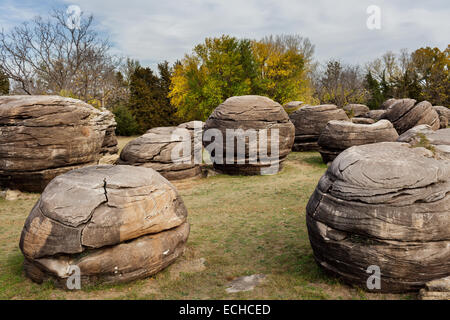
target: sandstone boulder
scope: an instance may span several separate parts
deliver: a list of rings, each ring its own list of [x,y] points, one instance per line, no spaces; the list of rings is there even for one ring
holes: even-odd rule
[[[358,118],[351,118],[351,122],[357,124],[372,124],[376,122],[376,121],[370,118],[366,118],[360,117]]]
[[[385,110],[389,109],[397,100],[398,99],[393,98],[391,98],[382,103],[382,106],[381,104],[380,109]]]
[[[97,164],[101,157],[117,152],[117,140],[114,133],[116,124],[112,113],[105,110],[101,111],[79,100],[54,96],[1,96],[0,101],[0,187],[18,189],[22,191],[41,192],[53,177],[75,168],[90,165]]]
[[[435,131],[430,126],[426,125],[419,125],[407,131],[400,136],[397,141],[409,143],[412,147],[423,147],[432,151],[437,158],[445,158],[450,159],[450,128],[442,129]]]
[[[201,162],[202,143],[201,136],[204,123],[200,121],[191,121],[193,122],[184,123],[176,127],[159,127],[148,130],[144,135],[129,142],[123,149],[117,162],[118,164],[122,164],[147,167],[156,170],[169,180],[174,180],[187,178],[197,176],[201,174],[201,170],[200,166]]]
[[[289,117],[295,127],[295,139],[292,151],[303,151],[318,150],[319,148],[317,141],[322,131],[330,120],[341,120],[350,121],[345,111],[334,105],[320,105],[318,106],[305,106],[291,114]]]
[[[319,182],[307,205],[307,225],[310,240],[317,263],[327,271],[342,278],[346,281],[368,289],[367,280],[374,272],[366,272],[370,266],[376,266],[380,269],[381,288],[372,291],[392,292],[415,291],[420,289],[429,281],[450,276],[450,161],[435,159],[431,151],[421,148],[411,148],[410,144],[395,142],[384,142],[352,147],[341,153],[333,162]]]
[[[420,289],[419,295],[420,299],[425,300],[450,300],[450,276],[440,279],[433,280],[426,283],[425,288]]]
[[[381,120],[372,124],[357,124],[345,121],[335,121],[333,120],[328,123],[318,139],[318,143],[320,147],[319,153],[320,151],[324,164],[334,160],[339,153],[350,147],[355,146],[380,142],[391,141],[397,141],[398,135],[392,124],[386,120]]]
[[[382,115],[382,119],[386,119],[392,122],[398,133],[401,134],[417,125],[423,124],[427,124],[431,126],[434,131],[440,128],[439,116],[428,101],[423,101],[417,104],[415,99],[399,99],[390,105],[387,111]]]
[[[39,283],[47,279],[55,280],[63,286],[68,276],[69,266],[76,266],[80,268],[83,284],[102,282],[121,282],[146,277],[159,271],[175,260],[182,252],[189,233],[189,226],[186,220],[187,212],[183,202],[173,185],[151,168],[106,165],[88,167],[70,171],[57,177],[50,182],[35,205],[25,223],[20,240],[20,248],[25,257],[25,274],[33,280]]]
[[[363,117],[373,119],[375,121],[376,121],[380,120],[382,116],[385,112],[385,110],[370,110],[370,111],[363,115]]]
[[[450,120],[450,108],[449,108],[442,106],[433,106],[434,110],[438,113],[440,122],[440,128],[446,128],[449,126]]]
[[[285,159],[291,150],[294,139],[295,128],[281,105],[266,97],[250,95],[251,96],[238,96],[229,98],[216,108],[206,121],[203,136],[203,145],[210,154],[215,169],[222,173],[248,175],[273,174],[280,170]]]
[[[369,108],[365,105],[361,104],[349,104],[343,107],[343,108],[347,113],[348,114],[352,115],[352,117],[358,117],[362,116],[368,112],[369,112]]]

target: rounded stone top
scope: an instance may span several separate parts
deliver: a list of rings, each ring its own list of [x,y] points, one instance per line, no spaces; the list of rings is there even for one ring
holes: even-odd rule
[[[153,169],[143,167],[116,165],[105,165],[103,166],[92,166],[70,171],[55,178],[47,186],[26,221],[21,238],[21,248],[26,257],[35,258],[62,253],[70,254],[82,252],[86,248],[97,248],[115,244],[147,234],[151,234],[176,227],[186,221],[187,211],[174,186],[167,180]]]
[[[228,98],[213,111],[209,118],[214,119],[237,121],[265,121],[284,122],[288,122],[289,118],[286,112],[280,104],[267,97],[255,95],[246,95],[244,96],[236,96]]]
[[[408,143],[392,142],[383,142],[352,147],[342,152],[333,162],[326,173],[331,176],[334,181],[330,193],[342,199],[355,200],[367,203],[385,203],[394,202],[398,205],[412,204],[419,199],[433,201],[446,196],[442,192],[443,182],[450,181],[450,161],[440,160],[435,159],[432,152],[424,148],[412,148]],[[421,189],[420,192],[413,192],[414,189]],[[321,182],[327,184],[326,180]],[[450,190],[447,185],[447,192]]]

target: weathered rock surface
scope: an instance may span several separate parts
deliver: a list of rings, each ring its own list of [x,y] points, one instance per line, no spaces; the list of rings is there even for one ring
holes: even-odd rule
[[[437,158],[445,158],[450,159],[450,128],[442,129],[435,131],[428,125],[419,125],[407,131],[400,136],[397,141],[400,142],[404,142],[408,143],[414,147],[423,147],[428,149],[432,151]]]
[[[398,133],[401,134],[414,127],[421,124],[427,124],[431,126],[434,131],[440,128],[439,116],[428,101],[423,101],[417,104],[415,99],[399,99],[392,103],[382,116],[382,119],[386,119],[392,122]]]
[[[265,281],[266,277],[266,275],[262,274],[255,274],[253,275],[240,277],[236,279],[233,280],[227,284],[228,288],[226,288],[226,292],[229,293],[233,293],[251,291],[258,285]]]
[[[70,265],[79,266],[83,283],[110,282],[120,282],[145,277],[159,271],[175,260],[182,252],[189,233],[189,226],[186,221],[187,211],[182,200],[173,186],[164,178],[154,170],[142,167],[105,165],[107,166],[93,166],[71,171],[57,177],[48,184],[26,221],[21,236],[20,247],[25,257],[25,274],[37,283],[49,279],[54,279],[63,284],[67,277]]]
[[[392,124],[386,120],[381,120],[372,124],[357,124],[345,121],[335,121],[333,120],[328,123],[318,139],[318,143],[320,147],[319,153],[320,151],[324,164],[334,160],[341,152],[350,147],[355,146],[380,142],[393,141],[397,141],[398,135]]]
[[[380,109],[385,110],[389,109],[397,100],[398,99],[393,98],[391,98],[382,103],[382,106],[381,104]]]
[[[0,187],[18,189],[22,191],[41,192],[52,178],[60,174],[79,167],[96,164],[102,156],[117,153],[117,141],[114,131],[116,125],[113,114],[108,111],[101,111],[79,100],[54,96],[1,96],[0,101]]]
[[[419,297],[423,300],[450,300],[450,276],[441,279],[437,279],[426,283],[425,288],[420,289]]]
[[[170,180],[182,179],[201,175],[201,170],[200,166],[201,162],[202,142],[201,137],[204,123],[200,121],[191,121],[193,122],[184,123],[176,127],[159,127],[148,130],[144,135],[129,142],[123,149],[117,163],[151,168],[157,171]],[[197,155],[197,161],[194,160]]]
[[[348,282],[367,288],[366,281],[371,274],[365,273],[369,266],[379,266],[381,273],[381,292],[400,292],[420,289],[429,281],[450,276],[450,160],[435,160],[431,151],[421,148],[411,148],[409,144],[394,142],[379,143],[352,147],[341,153],[333,162],[319,182],[306,207],[308,233],[317,263],[329,272],[342,278]]]
[[[289,114],[293,113],[293,112],[298,110],[302,107],[307,105],[303,102],[301,101],[292,101],[283,105],[284,110]]]
[[[450,120],[450,108],[449,108],[442,106],[433,106],[433,109],[438,113],[440,122],[440,128],[446,128],[449,126]]]
[[[319,148],[317,141],[322,131],[330,120],[341,120],[350,121],[345,111],[334,105],[321,105],[317,106],[305,106],[291,114],[289,117],[295,127],[295,139],[292,151],[301,151],[318,150]]]
[[[385,112],[385,110],[370,110],[370,111],[363,115],[363,117],[373,119],[375,121],[376,121],[380,120],[382,116]]]
[[[278,103],[266,97],[251,95],[247,96],[238,96],[229,98],[216,108],[205,123],[203,138],[203,144],[211,156],[214,168],[222,173],[248,175],[273,174],[281,170],[283,162],[291,150],[294,139],[295,129],[283,107]],[[229,154],[227,158],[227,149]]]
[[[375,120],[374,120],[370,118],[367,118],[360,117],[356,118],[351,118],[351,122],[357,124],[371,124],[375,123]]]
[[[343,108],[346,112],[354,117],[358,117],[362,116],[368,112],[369,112],[370,109],[365,105],[361,104],[349,104],[343,107]]]

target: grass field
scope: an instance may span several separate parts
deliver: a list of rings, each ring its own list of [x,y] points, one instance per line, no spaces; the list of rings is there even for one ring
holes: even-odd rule
[[[21,228],[39,194],[29,194],[27,199],[12,201],[0,200],[0,299],[406,299],[415,298],[414,295],[394,295],[367,293],[360,289],[350,287],[324,274],[314,261],[305,223],[305,206],[326,166],[321,161],[319,153],[291,153],[282,172],[274,176],[256,176],[248,177],[219,175],[207,178],[199,178],[175,183],[188,208],[191,231],[185,254],[169,267],[151,278],[121,285],[85,287],[78,291],[66,291],[54,288],[51,283],[36,284],[24,277],[22,269],[23,258],[18,246]],[[267,274],[266,281],[252,291],[230,294],[225,292],[226,284],[234,278],[259,273]]]

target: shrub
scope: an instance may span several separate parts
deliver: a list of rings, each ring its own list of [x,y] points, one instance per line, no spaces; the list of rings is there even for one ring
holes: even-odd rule
[[[116,123],[117,121],[117,126],[115,131],[117,136],[129,136],[139,134],[141,133],[141,130],[139,124],[128,109],[128,108],[122,105],[120,105],[115,107],[112,111],[115,117]]]

